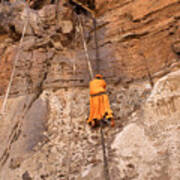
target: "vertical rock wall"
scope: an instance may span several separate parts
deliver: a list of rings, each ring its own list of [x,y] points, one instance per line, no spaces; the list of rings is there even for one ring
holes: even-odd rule
[[[52,2],[45,1],[36,8],[33,1],[28,12],[29,21],[22,47],[18,51],[19,43],[27,13],[25,5],[21,0],[11,3],[0,4],[0,16],[2,20],[0,24],[0,95],[1,93],[0,105],[2,104],[3,96],[7,87],[17,51],[20,53],[12,86],[6,109],[6,114],[1,118],[0,131],[0,179],[25,180],[29,179],[38,180],[44,179],[49,180],[58,180],[77,179],[81,180],[96,179],[103,180],[103,163],[101,143],[99,129],[90,129],[85,123],[88,116],[89,101],[87,85],[89,80],[87,66],[77,19],[72,7],[61,1],[59,8]],[[110,97],[111,106],[115,114],[116,128],[105,127],[104,131],[111,179],[158,180],[179,180],[179,124],[178,120],[179,114],[179,37],[179,15],[180,5],[178,0],[165,1],[161,0],[148,2],[142,0],[132,1],[127,0],[119,1],[107,1],[102,0],[96,1],[97,15],[97,31],[100,54],[100,70],[108,83],[108,93]],[[88,16],[80,15],[83,21],[90,58],[94,69],[96,69],[94,35],[92,21]],[[148,72],[156,86],[152,88],[147,77]]]

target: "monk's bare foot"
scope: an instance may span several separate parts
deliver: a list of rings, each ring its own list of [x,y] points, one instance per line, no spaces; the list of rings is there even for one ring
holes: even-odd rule
[[[111,120],[111,127],[114,127],[115,125],[115,124],[114,120]]]

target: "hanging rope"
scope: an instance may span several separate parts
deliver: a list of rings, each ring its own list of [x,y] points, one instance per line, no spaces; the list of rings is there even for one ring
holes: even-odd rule
[[[96,57],[96,72],[98,75],[100,71],[99,66],[100,68],[99,61],[100,63],[99,50],[97,38],[97,33],[96,28],[97,30],[96,24],[97,26],[96,20],[97,19],[93,18],[94,30],[94,39],[95,43]]]
[[[109,172],[108,163],[107,157],[106,154],[106,149],[104,135],[103,128],[103,124],[101,120],[100,123],[100,127],[101,141],[103,153],[104,169],[104,176],[106,180],[110,180]],[[99,63],[100,61],[99,50],[97,36],[97,30],[96,32],[97,26],[96,28],[97,24],[96,20],[97,19],[93,18],[94,30],[94,39],[95,43],[96,55],[96,71],[99,75],[100,69],[100,63]]]
[[[10,79],[7,90],[6,91],[6,92],[3,103],[1,110],[1,114],[3,117],[5,110],[6,106],[8,97],[9,97],[10,90],[12,86],[12,84],[14,77],[17,63],[19,59],[20,52],[20,48],[21,49],[25,34],[27,29],[28,23],[28,17],[29,13],[28,12],[28,7],[26,3],[25,12],[26,17],[25,21],[22,34],[20,41],[20,43],[16,54],[15,59],[13,66],[12,72],[10,78]]]
[[[108,162],[106,154],[106,149],[104,136],[103,127],[102,121],[100,121],[100,126],[101,142],[103,154],[104,170],[104,174],[105,180],[110,180],[108,164]],[[92,80],[94,76],[93,75],[92,64],[91,66],[90,58],[88,52],[87,46],[84,35],[84,30],[82,24],[82,23],[79,16],[78,16],[80,28],[82,38],[84,47],[85,55],[86,53],[86,58],[88,63],[88,67],[91,78]],[[96,19],[94,18],[93,17],[94,31],[95,46],[96,50],[96,72],[99,73],[99,54],[97,38],[96,27]]]
[[[84,35],[84,28],[83,28],[81,20],[79,16],[76,17],[78,17],[80,30],[83,42],[84,49],[87,61],[89,72],[91,78],[92,80],[94,76],[91,63],[90,60],[90,58],[88,52],[87,46]]]
[[[102,121],[100,121],[100,130],[101,138],[101,142],[103,153],[104,168],[104,174],[105,180],[110,180],[109,172],[108,163],[107,157],[106,154],[106,149],[104,136],[103,127]]]
[[[101,120],[100,122],[100,126],[101,142],[103,154],[104,168],[104,174],[105,180],[110,180],[109,172],[108,163],[106,152],[105,139],[104,140],[103,124]],[[99,75],[100,69],[100,63],[99,63],[100,61],[99,50],[97,36],[97,30],[96,32],[97,26],[96,28],[97,24],[96,20],[97,19],[93,18],[94,30],[94,38],[96,53],[96,71]]]

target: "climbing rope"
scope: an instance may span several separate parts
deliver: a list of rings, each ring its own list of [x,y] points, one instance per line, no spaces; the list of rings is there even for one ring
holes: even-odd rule
[[[94,39],[95,43],[96,57],[96,73],[99,74],[100,68],[99,70],[100,64],[99,66],[100,59],[99,54],[99,50],[97,38],[97,33],[96,28],[97,30],[96,24],[97,26],[96,20],[97,19],[93,18],[94,30]]]
[[[103,127],[102,121],[100,121],[100,130],[101,138],[101,142],[103,153],[104,168],[104,174],[105,180],[110,180],[109,172],[108,163],[107,157],[106,154],[106,149],[104,136]]]
[[[101,138],[101,142],[103,153],[104,169],[104,174],[105,180],[110,180],[109,172],[108,163],[106,152],[105,139],[104,140],[103,124],[101,120],[100,122],[100,130]],[[100,68],[100,63],[99,63],[100,61],[99,50],[97,36],[97,30],[96,32],[97,26],[96,28],[97,24],[96,20],[97,19],[93,18],[94,30],[94,39],[95,43],[96,55],[96,71],[98,75],[100,70],[99,66]]]
[[[101,142],[103,154],[104,170],[104,174],[105,180],[110,180],[109,172],[108,163],[106,152],[105,140],[104,138],[103,125],[101,120],[100,123],[100,128]],[[84,35],[84,30],[82,24],[82,22],[79,16],[78,16],[80,28],[82,38],[83,42],[84,49],[86,56],[87,61],[88,63],[88,67],[91,78],[92,80],[94,76],[93,75],[92,64],[91,66],[90,58],[88,52],[87,46]],[[94,31],[95,46],[96,52],[96,68],[97,66],[96,72],[99,73],[99,51],[97,38],[96,27],[96,19],[94,18],[93,17]]]
[[[79,21],[79,25],[82,38],[84,49],[86,57],[87,62],[90,75],[90,76],[92,80],[94,76],[93,73],[92,66],[90,60],[89,53],[88,55],[88,50],[84,35],[84,27],[83,29],[81,18],[78,16],[77,16]]]
[[[7,102],[7,100],[9,96],[10,91],[12,86],[12,84],[14,77],[17,63],[19,59],[20,52],[20,48],[21,49],[25,34],[27,29],[28,23],[28,14],[29,16],[28,10],[28,6],[26,2],[25,13],[26,17],[23,29],[22,35],[21,37],[19,46],[16,54],[15,59],[13,66],[12,72],[10,78],[10,79],[7,90],[6,91],[6,92],[3,102],[0,115],[2,116],[4,115]]]

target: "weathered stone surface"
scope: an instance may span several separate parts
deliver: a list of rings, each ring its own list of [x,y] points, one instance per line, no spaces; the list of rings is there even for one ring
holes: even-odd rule
[[[155,1],[147,2],[140,0],[136,2],[127,0],[123,1],[108,1],[102,0],[96,2],[97,12],[98,16],[97,21],[97,34],[100,56],[100,72],[106,77],[108,82],[113,82],[117,79],[130,79],[134,80],[147,78],[148,70],[152,76],[156,73],[170,67],[174,62],[178,62],[178,44],[174,43],[179,41],[179,10],[180,8],[178,0],[169,1],[156,3]],[[68,78],[62,75],[60,82],[47,84],[47,80],[45,86],[52,87],[63,86],[61,87],[76,86],[87,86],[88,70],[80,32],[78,25],[77,16],[74,14],[71,6],[66,5],[65,1],[60,2],[59,9],[53,4],[43,1],[41,8],[24,10],[25,4],[22,2],[13,3],[10,5],[1,5],[0,11],[3,19],[0,23],[3,32],[13,39],[19,40],[21,34],[23,30],[24,23],[27,17],[29,22],[25,36],[24,51],[28,51],[29,55],[36,49],[41,49],[42,53],[52,51],[57,55],[65,56],[62,59],[70,59],[75,62],[72,69],[68,70]],[[89,54],[92,62],[93,69],[96,70],[96,63],[94,46],[93,27],[92,21],[88,18],[84,17],[83,24],[85,31],[85,35],[88,45]],[[3,94],[9,78],[9,71],[4,72],[8,75],[4,77],[4,82],[0,87]],[[17,86],[23,88],[27,76],[18,77],[22,81]],[[13,41],[6,45],[2,40],[2,46],[4,43],[4,48],[14,46]],[[39,74],[36,74],[34,85],[39,83]],[[19,67],[16,71],[27,71],[25,67]],[[8,63],[8,67],[13,64],[13,57]],[[1,55],[6,57],[7,55],[4,50]],[[48,68],[48,74],[52,74],[51,68]],[[47,64],[50,64],[51,59],[47,58]],[[6,66],[2,60],[0,66]],[[31,87],[31,81],[28,81],[27,85]],[[13,88],[18,88],[14,86],[17,83],[13,83]],[[59,11],[56,18],[56,10]],[[59,69],[61,69],[61,65],[57,65]],[[55,78],[50,81],[56,82]],[[70,54],[66,53],[71,49]],[[37,71],[33,69],[31,71]],[[170,68],[168,71],[171,72]]]
[[[46,102],[41,99],[34,99],[34,95],[26,97],[14,98],[17,100],[11,99],[8,103],[9,113],[0,120],[2,121],[1,128],[1,139],[2,137],[1,143],[3,148],[0,151],[0,168],[1,176],[7,176],[3,173],[9,169],[16,169],[20,168],[24,160],[33,154],[35,146],[40,142],[43,142],[47,140],[43,134],[46,130],[46,126],[48,117],[47,110],[47,106]],[[13,174],[9,174],[10,179],[14,178]],[[6,134],[7,128],[9,129]],[[4,167],[2,171],[2,166]]]
[[[121,177],[121,179],[125,178],[139,179],[143,179],[150,178],[154,176],[155,176],[155,172],[152,172],[157,169],[157,165],[154,164],[154,169],[153,167],[149,168],[150,164],[153,164],[157,158],[157,151],[153,146],[152,142],[150,140],[149,142],[149,137],[145,135],[144,128],[133,123],[125,127],[123,131],[117,135],[112,145],[112,149],[116,150],[115,159],[118,163],[119,162],[117,166],[120,170],[119,174],[117,175],[117,179]]]
[[[36,37],[32,36],[29,36],[25,38],[22,44],[22,48],[26,51],[34,49],[34,48],[36,45],[37,41]]]
[[[56,20],[56,5],[46,5],[48,6],[44,6],[41,10],[40,9],[38,13],[40,17],[44,23],[52,24],[53,23],[57,23],[55,22]]]
[[[71,33],[73,29],[73,25],[71,21],[67,20],[68,21],[62,21],[60,26],[62,29],[62,31],[64,34]]]
[[[32,179],[29,174],[27,170],[22,176],[22,180],[32,180]]]
[[[178,119],[179,115],[179,101],[178,97],[179,93],[179,84],[180,72],[176,71],[157,81],[149,97],[148,96],[150,88],[146,82],[139,84],[131,84],[126,92],[123,86],[110,86],[108,90],[114,93],[110,95],[111,104],[116,118],[116,128],[105,128],[104,130],[108,155],[109,169],[110,175],[112,179],[127,179],[144,180],[146,179],[179,180],[179,155],[178,151],[179,143],[179,123]],[[20,174],[22,176],[27,169],[33,180],[42,177],[47,177],[47,179],[58,179],[60,176],[62,179],[73,178],[82,180],[85,179],[103,179],[103,164],[101,144],[99,130],[92,130],[85,124],[88,114],[88,90],[84,88],[71,88],[53,91],[49,90],[45,90],[39,99],[32,106],[25,117],[20,136],[17,142],[13,143],[12,148],[15,152],[10,154],[9,160],[2,166],[5,173],[1,172],[0,176],[4,178],[13,178],[18,180]],[[41,119],[48,118],[44,135],[46,138],[42,141],[36,133],[40,133],[41,126]],[[12,166],[19,158],[18,152],[21,152],[21,157],[24,157],[20,164]],[[48,117],[46,111],[41,104],[43,102],[48,102]],[[19,151],[17,147],[19,142],[24,143]],[[7,167],[17,167],[12,171]],[[33,151],[32,153],[32,147],[36,144]],[[171,100],[174,99],[174,105]],[[40,107],[44,109],[41,112]],[[122,124],[125,126],[122,130]],[[40,122],[38,126],[35,124]],[[32,140],[35,144],[31,144]]]
[[[58,9],[52,1],[46,0],[44,1],[30,1],[32,9],[25,10],[25,3],[21,2],[0,4],[0,16],[2,20],[0,24],[0,95],[3,95],[7,87],[22,33],[25,21],[28,16],[29,21],[16,66],[15,77],[14,77],[5,115],[1,120],[0,127],[0,140],[1,144],[0,153],[0,179],[8,179],[12,180],[29,179],[38,180],[42,179],[55,180],[77,179],[81,180],[96,179],[102,180],[104,178],[103,171],[103,159],[100,134],[98,129],[91,130],[85,123],[88,116],[89,98],[89,90],[84,86],[88,85],[89,77],[87,64],[77,17],[73,12],[72,7],[61,1]],[[180,158],[179,149],[180,145],[179,138],[179,91],[180,69],[178,44],[179,40],[179,14],[180,6],[178,0],[143,1],[115,0],[111,1],[99,0],[96,5],[97,9],[97,34],[100,56],[100,71],[108,83],[108,91],[112,108],[116,118],[116,128],[104,128],[104,132],[109,166],[110,179],[119,180],[133,179],[138,180],[179,180]],[[91,59],[93,70],[97,68],[92,20],[84,16],[83,24],[89,55]],[[151,87],[147,77],[149,72],[156,86]],[[2,96],[0,102],[0,107],[3,99]]]
[[[43,133],[46,129],[46,125],[48,117],[47,105],[46,102],[42,101],[41,99],[37,99],[32,105],[32,106],[28,111],[25,117],[24,118],[23,127],[22,127],[24,132],[23,133],[24,138],[27,143],[26,147],[24,147],[25,150],[25,148],[28,150],[26,151],[31,151],[35,145],[37,145],[38,142],[43,141],[44,137]]]
[[[178,42],[173,43],[172,48],[177,55],[179,55],[180,53],[180,41],[176,41]]]
[[[179,86],[180,71],[178,71],[168,75],[161,79],[156,83],[154,88],[151,93],[146,102],[139,113],[132,114],[131,119],[132,119],[126,127],[124,127],[122,131],[116,135],[114,140],[111,145],[113,152],[113,156],[110,161],[110,172],[112,179],[132,179],[139,180],[143,179],[170,180],[177,180],[180,178],[179,173],[180,164],[179,163],[179,158],[180,158],[178,150],[180,143],[179,138],[179,118],[180,112],[178,109],[180,101],[179,100],[179,95],[180,91]],[[92,175],[92,174],[100,169],[99,167],[95,167],[83,172],[87,173],[85,179],[92,177],[96,177]],[[101,179],[104,177],[100,174],[97,179]]]

